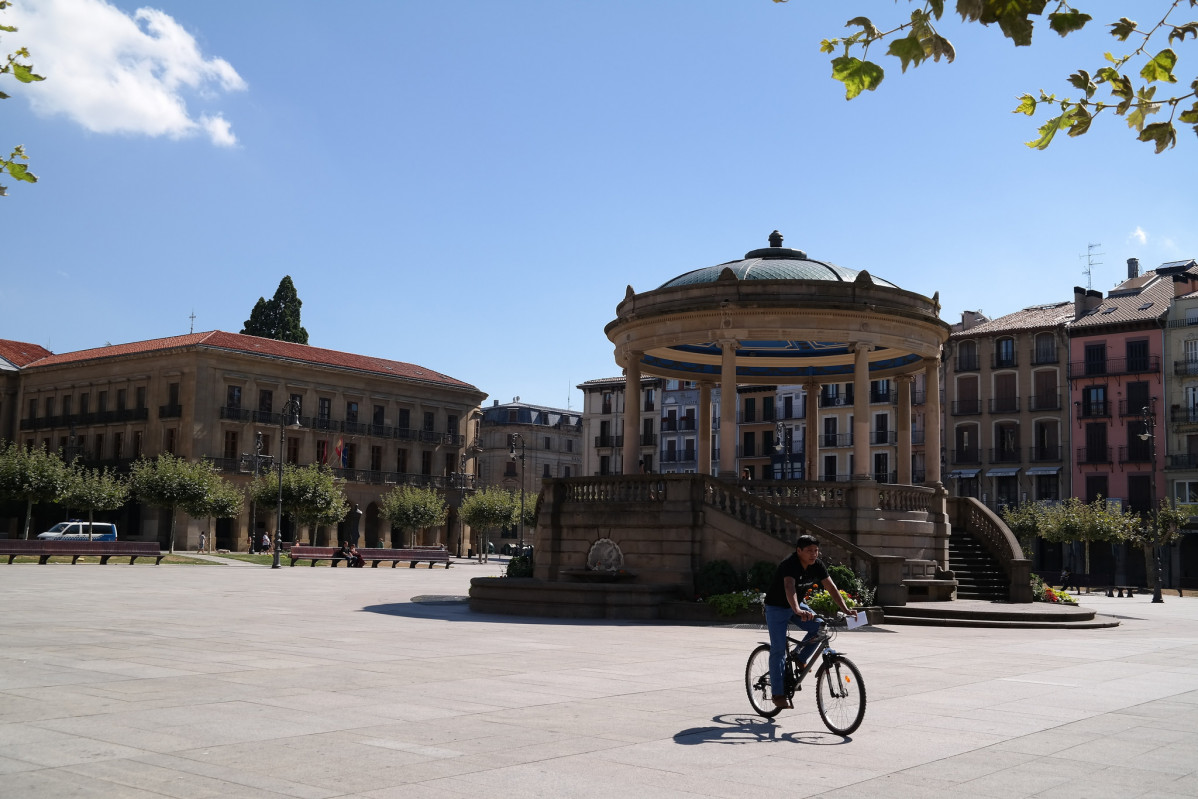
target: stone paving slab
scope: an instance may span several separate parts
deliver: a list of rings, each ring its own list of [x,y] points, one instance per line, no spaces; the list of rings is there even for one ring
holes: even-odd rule
[[[741,797],[779,791],[791,796],[861,797],[1060,796],[1177,797],[1198,795],[1198,598],[1079,596],[1083,606],[1120,619],[1120,627],[1096,630],[1004,630],[883,625],[840,634],[836,645],[861,667],[870,698],[864,725],[849,739],[824,730],[809,692],[772,722],[752,715],[742,688],[745,659],[764,629],[473,615],[461,600],[471,577],[500,574],[502,559],[485,564],[462,560],[447,570],[232,567],[17,565],[0,567],[0,795],[19,797],[402,797],[553,796]]]

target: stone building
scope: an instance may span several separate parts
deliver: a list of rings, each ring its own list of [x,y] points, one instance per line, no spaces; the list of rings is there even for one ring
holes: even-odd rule
[[[581,414],[575,411],[523,403],[517,399],[502,405],[497,400],[480,413],[475,439],[471,442],[478,463],[477,478],[479,486],[495,486],[515,491],[521,488],[532,494],[538,494],[542,479],[578,476],[582,474],[584,452]],[[524,457],[524,473],[522,477],[519,458],[522,453]],[[511,436],[516,436],[514,459]]]
[[[583,474],[590,475],[630,474],[657,471],[658,431],[660,427],[659,400],[664,383],[660,378],[646,377],[637,381],[640,386],[639,395],[631,407],[636,408],[635,418],[630,419],[626,413],[626,378],[612,378],[589,380],[577,386],[584,394],[584,406],[582,418],[584,445]]]
[[[364,510],[363,529],[366,546],[390,542],[389,526],[379,517],[377,498],[395,485],[410,484],[444,489],[452,511],[446,528],[428,532],[428,538],[453,545],[463,532],[453,509],[474,480],[474,463],[466,446],[466,424],[486,395],[470,384],[414,364],[231,333],[214,331],[42,356],[21,366],[15,395],[16,441],[78,455],[86,465],[126,468],[133,459],[165,452],[189,459],[210,459],[234,481],[246,485],[253,477],[255,454],[260,466],[281,457],[294,464],[327,464],[344,482],[346,497]],[[248,506],[239,519],[217,524],[214,544],[219,548],[244,549],[251,536],[276,527],[271,509],[262,510],[251,521]],[[167,526],[157,510],[131,506],[121,521],[123,538],[162,540]],[[205,524],[180,516],[177,540],[189,547]],[[292,399],[300,404],[301,428],[283,429],[280,410]],[[314,536],[318,544],[336,544],[336,530],[320,529]],[[284,538],[295,534],[284,520]]]

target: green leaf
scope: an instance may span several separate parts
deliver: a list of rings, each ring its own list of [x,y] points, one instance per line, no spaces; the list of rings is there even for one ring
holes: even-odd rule
[[[1067,111],[1060,115],[1049,120],[1039,128],[1040,138],[1024,143],[1029,147],[1041,150],[1046,149],[1051,143],[1056,133],[1060,130],[1068,128],[1071,123],[1071,112]]]
[[[1082,29],[1093,17],[1075,10],[1071,10],[1067,12],[1056,12],[1049,14],[1050,28],[1063,37],[1072,32]]]
[[[1036,107],[1036,100],[1029,94],[1024,94],[1020,99],[1020,103],[1018,107],[1011,112],[1014,113],[1022,113],[1029,116],[1034,115]]]
[[[902,38],[892,40],[886,54],[899,58],[902,63],[902,69],[904,73],[909,65],[918,66],[926,57],[923,45],[915,35],[912,34]]]
[[[37,183],[37,177],[28,171],[28,168],[23,164],[12,162],[8,162],[5,169],[14,179],[26,182],[33,183]]]
[[[884,78],[884,71],[881,67],[874,63],[847,56],[843,56],[832,60],[833,70],[832,74],[833,78],[844,83],[846,90],[846,100],[851,100],[865,90],[874,91]]]
[[[1125,41],[1137,27],[1137,23],[1122,16],[1118,22],[1110,25],[1111,31],[1111,35],[1121,41]]]
[[[1167,148],[1175,146],[1176,142],[1176,131],[1173,125],[1167,121],[1146,126],[1139,135],[1138,140],[1146,142],[1151,141],[1155,143],[1155,153],[1159,154]]]
[[[1067,132],[1070,137],[1076,137],[1084,134],[1088,132],[1092,119],[1092,115],[1083,106],[1075,106],[1071,112],[1071,120]]]
[[[930,46],[931,54],[934,60],[938,62],[943,56],[949,64],[955,60],[955,50],[950,42],[946,39],[938,34],[933,34],[929,42]]]
[[[1091,97],[1097,89],[1096,85],[1091,79],[1088,72],[1084,70],[1080,70],[1076,73],[1070,75],[1068,80],[1072,85],[1086,93],[1087,98]]]
[[[1179,116],[1179,121],[1188,124],[1198,124],[1198,102],[1196,102],[1190,109],[1182,112]]]
[[[13,26],[0,25],[0,31],[11,32],[15,32],[19,29]]]
[[[1181,25],[1175,26],[1170,32],[1168,36],[1168,40],[1171,45],[1175,38],[1179,41],[1184,41],[1185,35],[1188,33],[1194,36],[1198,40],[1198,22],[1191,22]]]
[[[12,66],[13,74],[18,80],[24,83],[29,83],[44,80],[44,77],[37,75],[32,72],[32,67],[13,62]]]
[[[835,51],[841,40],[833,38],[835,39],[825,39],[820,42],[820,52],[829,54]]]
[[[846,22],[845,27],[858,26],[862,28],[867,39],[872,40],[881,37],[881,32],[875,27],[870,19],[866,17],[856,17]]]
[[[1176,83],[1177,79],[1173,76],[1172,72],[1177,60],[1175,52],[1171,49],[1164,49],[1147,63],[1139,74],[1149,82],[1161,81]]]

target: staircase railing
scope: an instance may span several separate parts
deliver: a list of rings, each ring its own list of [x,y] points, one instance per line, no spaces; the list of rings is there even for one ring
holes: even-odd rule
[[[1017,538],[996,514],[974,497],[948,497],[951,524],[954,530],[966,533],[978,540],[995,559],[1008,579],[1008,597],[1011,602],[1031,602],[1030,570],[1031,562],[1024,556]]]

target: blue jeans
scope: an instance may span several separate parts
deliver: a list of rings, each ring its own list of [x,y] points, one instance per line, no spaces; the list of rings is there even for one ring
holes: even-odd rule
[[[818,618],[814,618],[809,621],[802,621],[787,607],[764,605],[771,647],[769,660],[771,692],[776,696],[785,696],[784,677],[783,676],[789,626],[792,622],[800,629],[806,631],[806,636],[802,639],[798,657],[804,664],[819,644],[814,640],[822,625]],[[808,605],[800,603],[800,609],[810,611]]]

